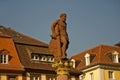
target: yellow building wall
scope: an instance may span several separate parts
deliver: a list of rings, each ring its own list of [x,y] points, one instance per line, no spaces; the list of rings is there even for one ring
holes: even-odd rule
[[[99,75],[95,75],[97,72],[97,70],[96,69],[89,71],[85,72],[82,76],[83,76],[83,80],[90,80],[90,74],[93,73],[93,76],[94,80],[97,80],[98,76]],[[81,78],[81,80],[82,80],[82,79]]]
[[[8,78],[7,74],[1,74],[0,76],[0,80],[8,80]],[[22,78],[22,74],[17,76],[17,80],[24,80]]]
[[[109,80],[109,73],[108,75],[109,71],[113,71],[114,76],[114,80],[120,80],[120,70],[107,69],[105,69],[104,72],[105,76],[104,74],[105,78],[104,76],[105,80]]]
[[[22,75],[19,75],[18,78],[18,80],[22,80]]]
[[[71,77],[71,79],[69,80],[75,80],[75,77]]]
[[[7,76],[4,74],[2,74],[0,78],[0,80],[7,80]]]
[[[105,75],[104,79],[107,80],[108,80],[108,70],[104,70],[104,77]]]
[[[46,75],[44,74],[41,75],[41,80],[46,80]]]
[[[90,68],[92,69],[88,69],[84,70],[82,75],[79,76],[80,78],[80,80],[92,80],[90,79],[90,77],[91,79],[90,74],[93,73],[93,80],[109,80],[109,71],[113,71],[113,80],[120,80],[120,70],[115,70],[118,68],[114,69],[109,69],[95,68]],[[84,78],[81,79],[81,76]]]
[[[114,75],[115,73],[115,80],[120,80],[120,71],[115,71]]]

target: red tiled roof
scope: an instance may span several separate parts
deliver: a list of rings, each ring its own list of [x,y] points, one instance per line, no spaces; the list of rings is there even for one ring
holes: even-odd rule
[[[36,39],[29,36],[25,35],[22,33],[20,33],[10,28],[7,28],[3,26],[0,26],[0,32],[4,33],[4,35],[6,35],[11,36],[15,43],[23,44],[34,45],[41,46],[48,47],[48,44],[45,43]]]
[[[4,34],[3,33],[1,38],[0,36],[0,54],[8,54],[9,55],[8,58],[8,64],[3,65],[5,64],[0,64],[0,70],[17,70],[24,71],[24,69],[20,62],[20,60],[19,60],[17,52],[13,41],[11,37],[7,36]]]
[[[48,64],[44,63],[46,64],[40,62],[38,63],[33,63],[31,60],[30,55],[33,53],[46,54],[44,55],[48,54],[46,55],[51,55],[53,54],[49,53],[48,46],[49,45],[45,43],[41,41],[40,41],[28,36],[18,32],[10,28],[6,28],[2,26],[0,26],[0,30],[1,32],[10,36],[11,36],[14,42],[15,46],[17,50],[18,55],[21,63],[24,67],[25,68],[36,69],[49,70],[53,70],[52,66],[50,65],[52,64]]]
[[[5,49],[1,49],[3,50],[0,50],[0,54],[5,54],[9,55],[9,51]]]
[[[88,53],[92,56],[93,54],[93,59],[91,61],[90,65],[97,64],[101,64],[99,63],[106,64],[114,64],[108,55],[109,54],[114,53],[112,52],[117,51],[119,54],[119,58],[120,56],[120,47],[116,46],[101,45],[100,45],[95,47],[80,53],[71,57],[71,59],[75,59],[76,61],[80,61],[79,66],[78,64],[77,69],[79,69],[83,67],[87,67],[85,64],[85,57],[84,57],[86,53]],[[120,63],[118,63],[119,64],[120,66]]]
[[[2,33],[1,31],[0,33],[0,37],[4,37],[8,38],[11,37],[7,35]]]

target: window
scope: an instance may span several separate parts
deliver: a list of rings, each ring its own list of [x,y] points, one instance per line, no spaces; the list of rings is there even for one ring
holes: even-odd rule
[[[75,60],[74,59],[70,60],[73,62],[73,68],[77,67],[75,66],[76,64],[75,65]]]
[[[8,64],[8,57],[9,51],[5,50],[7,49],[4,49],[0,50],[0,64]]]
[[[39,77],[33,77],[32,80],[40,80]]]
[[[82,79],[84,78],[82,74],[80,77],[80,80],[84,80]]]
[[[44,62],[49,63],[55,62],[54,61],[54,56],[53,55],[49,55],[37,53],[33,53],[32,52],[31,57],[32,62],[41,62],[46,63]]]
[[[114,63],[118,63],[119,61],[118,54],[119,54],[116,50],[113,54],[112,52],[112,60]]]
[[[17,76],[8,76],[8,80],[16,80]]]
[[[56,80],[55,75],[53,74],[50,74],[46,75],[46,80]]]
[[[114,76],[113,71],[109,71],[108,74],[109,80],[114,80]]]
[[[94,80],[94,76],[93,73],[90,73],[90,80]]]
[[[31,59],[32,57],[32,61],[33,60],[39,61],[40,59],[39,55],[35,54],[32,54]]]
[[[85,55],[86,65],[89,65],[90,63],[90,54],[88,53]]]
[[[47,57],[46,56],[42,56],[41,61],[47,61]]]
[[[0,54],[0,64],[8,64],[8,55],[6,54]]]
[[[48,56],[48,61],[50,62],[54,62],[54,57],[50,56]]]

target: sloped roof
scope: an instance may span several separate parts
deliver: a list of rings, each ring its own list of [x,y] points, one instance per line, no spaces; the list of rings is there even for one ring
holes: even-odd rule
[[[25,69],[35,69],[44,70],[55,71],[53,67],[52,69],[52,65],[49,63],[45,63],[41,62],[35,63],[32,61],[31,60],[31,56],[30,58],[31,53],[43,54],[48,55],[53,55],[53,54],[49,52],[48,48],[48,44],[45,43],[30,37],[14,30],[10,28],[5,28],[4,26],[0,26],[0,32],[4,33],[5,35],[7,34],[8,36],[12,37],[12,38],[14,41],[15,46],[20,60],[22,64]],[[72,68],[71,67],[71,72],[69,73],[76,75],[80,74],[80,72]]]
[[[10,36],[11,36],[15,43],[19,43],[24,44],[34,45],[41,46],[48,47],[48,44],[47,44],[43,42],[33,38],[22,33],[16,31],[10,28],[7,28],[3,26],[0,26],[0,32],[1,32]]]
[[[17,52],[13,41],[11,37],[5,34],[1,33],[0,34],[0,54],[5,54],[9,55],[9,60],[8,58],[9,66],[8,64],[2,65],[4,64],[0,64],[0,70],[15,70],[24,71],[24,69],[20,62],[20,60],[19,60]]]
[[[48,48],[41,47],[35,46],[26,45],[16,44],[16,48],[19,54],[19,59],[20,57],[21,62],[24,66],[24,68],[38,69],[47,70],[48,69],[49,70],[53,70],[51,66],[51,64],[46,64],[45,62],[45,64],[41,62],[37,63],[33,63],[31,60],[30,54],[31,55],[33,53],[46,54],[51,55],[53,55],[49,53]]]
[[[48,48],[48,44],[44,43],[45,42],[40,41],[28,36],[18,32],[10,28],[5,28],[4,26],[0,26],[0,32],[4,33],[4,35],[8,35],[11,36],[14,41],[15,46],[17,50],[19,57],[19,58],[21,62],[25,69],[26,68],[34,69],[49,70],[53,70],[52,66],[50,65],[52,64],[45,64],[40,62],[38,63],[34,63],[32,62],[30,57],[31,53],[35,53],[49,55],[53,55],[49,52]],[[0,36],[2,36],[1,34]]]
[[[112,52],[117,51],[119,54],[119,58],[120,56],[120,47],[116,46],[101,45],[100,45],[98,46],[97,46],[93,48],[87,50],[83,52],[77,54],[71,57],[71,59],[73,59],[77,61],[79,61],[79,63],[76,69],[80,69],[90,66],[97,64],[114,65],[112,64],[115,64],[117,67],[117,64],[120,68],[120,63],[114,63],[112,61],[108,55],[114,53]],[[93,55],[90,65],[86,66],[85,63],[85,57],[83,57],[87,54],[85,53],[89,53],[92,57]]]
[[[9,38],[11,37],[7,35],[2,33],[1,31],[0,33],[0,37]]]

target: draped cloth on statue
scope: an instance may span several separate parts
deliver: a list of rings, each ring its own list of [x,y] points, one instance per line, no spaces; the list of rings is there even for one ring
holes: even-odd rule
[[[60,60],[61,56],[62,57],[61,53],[61,49],[60,36],[58,36],[54,39],[51,39],[49,46],[49,49],[52,54],[53,52],[53,54],[55,58],[55,60]]]

